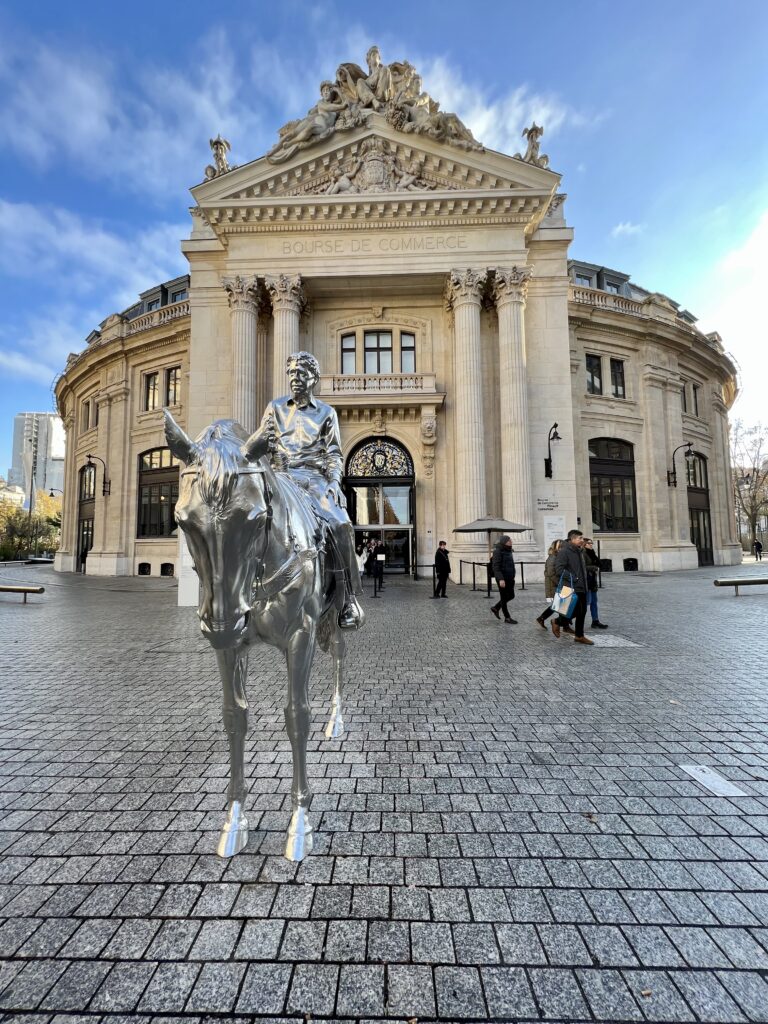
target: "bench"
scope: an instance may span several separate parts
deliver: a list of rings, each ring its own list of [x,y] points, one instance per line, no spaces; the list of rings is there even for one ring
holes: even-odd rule
[[[45,588],[41,586],[15,585],[0,584],[0,593],[18,593],[23,594],[24,603],[27,603],[27,594],[44,594]]]
[[[739,587],[745,586],[762,585],[768,585],[768,576],[764,577],[752,576],[746,576],[741,578],[725,579],[718,579],[714,580],[714,587],[733,586],[735,589],[735,596],[739,596]]]

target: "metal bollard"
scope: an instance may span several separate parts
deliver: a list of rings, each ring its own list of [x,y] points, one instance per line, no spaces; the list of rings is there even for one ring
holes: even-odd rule
[[[521,571],[521,590],[525,590],[525,563],[521,561],[520,565]]]

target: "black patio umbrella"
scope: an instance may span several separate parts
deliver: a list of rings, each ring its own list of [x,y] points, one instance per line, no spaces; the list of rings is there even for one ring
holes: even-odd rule
[[[451,532],[458,533],[473,533],[486,532],[488,536],[488,555],[489,561],[492,555],[491,538],[491,533],[520,533],[529,531],[531,527],[511,522],[499,517],[485,516],[467,524],[456,528]]]

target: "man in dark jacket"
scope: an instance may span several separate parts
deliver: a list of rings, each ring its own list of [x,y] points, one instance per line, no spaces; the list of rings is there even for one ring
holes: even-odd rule
[[[446,598],[447,596],[446,591],[447,581],[451,571],[451,567],[449,559],[449,552],[447,548],[447,542],[443,540],[439,542],[439,547],[435,554],[434,564],[437,583],[433,597],[437,598],[441,597]]]
[[[504,622],[508,624],[518,624],[509,614],[508,602],[514,598],[514,588],[516,571],[511,538],[505,534],[495,546],[492,561],[492,571],[499,588],[499,602],[491,608],[491,612],[499,619],[501,610],[504,614]]]
[[[584,636],[584,625],[587,607],[588,575],[583,550],[583,533],[577,529],[568,532],[567,541],[557,553],[555,567],[558,580],[565,572],[565,584],[572,585],[577,597],[577,602],[574,614],[575,636],[575,643],[592,645],[593,641]],[[552,631],[556,637],[560,636],[561,623],[553,621]]]

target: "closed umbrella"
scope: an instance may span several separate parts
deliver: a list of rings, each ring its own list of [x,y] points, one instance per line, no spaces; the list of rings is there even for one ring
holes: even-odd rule
[[[511,522],[499,517],[489,516],[484,516],[472,522],[454,529],[453,533],[473,533],[486,532],[488,536],[488,555],[489,561],[492,554],[491,533],[520,533],[529,531],[531,527]]]

